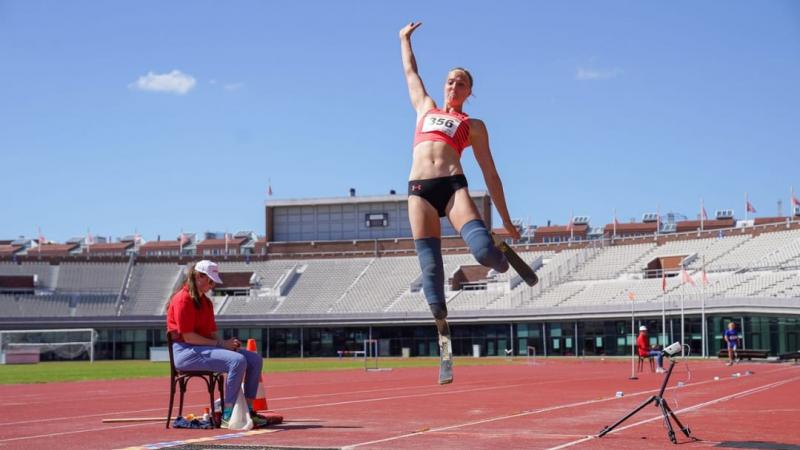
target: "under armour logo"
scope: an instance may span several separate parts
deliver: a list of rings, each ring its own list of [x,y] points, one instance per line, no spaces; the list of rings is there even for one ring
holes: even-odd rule
[[[414,184],[416,185],[412,185],[411,190],[414,191],[421,191],[422,189],[422,185],[420,184]]]

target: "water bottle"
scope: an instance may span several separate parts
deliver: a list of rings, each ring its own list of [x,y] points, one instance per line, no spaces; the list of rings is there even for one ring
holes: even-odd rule
[[[208,407],[207,407],[205,408],[204,409],[204,413],[202,417],[202,420],[205,422],[210,422],[210,411]]]

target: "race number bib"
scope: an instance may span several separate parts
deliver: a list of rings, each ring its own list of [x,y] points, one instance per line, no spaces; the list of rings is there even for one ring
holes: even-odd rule
[[[421,129],[422,132],[441,132],[452,138],[455,136],[456,131],[461,123],[461,120],[448,115],[438,114],[432,113],[434,114],[429,114],[424,118],[424,122]]]

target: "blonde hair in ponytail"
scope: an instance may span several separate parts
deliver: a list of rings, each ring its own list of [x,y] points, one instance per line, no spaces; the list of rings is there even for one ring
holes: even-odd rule
[[[196,308],[199,309],[201,308],[201,296],[196,286],[196,273],[195,268],[196,262],[192,262],[186,266],[186,279],[185,284],[188,288],[189,294],[193,301]],[[170,298],[183,288],[183,285],[174,292]]]

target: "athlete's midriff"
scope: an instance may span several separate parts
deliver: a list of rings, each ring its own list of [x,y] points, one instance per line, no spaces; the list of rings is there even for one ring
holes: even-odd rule
[[[449,146],[443,142],[431,141],[425,141],[414,147],[411,172],[408,180],[414,180],[427,179],[462,174],[463,170],[456,152]]]

